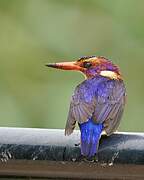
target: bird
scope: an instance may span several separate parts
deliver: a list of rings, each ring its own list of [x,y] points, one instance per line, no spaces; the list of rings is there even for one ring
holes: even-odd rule
[[[65,135],[69,135],[72,134],[77,122],[80,130],[80,146],[82,156],[88,158],[94,157],[97,155],[99,146],[99,141],[103,132],[105,132],[108,137],[115,132],[118,128],[122,117],[126,101],[126,90],[123,78],[121,73],[119,67],[106,57],[92,55],[94,56],[84,56],[79,58],[74,61],[69,62],[49,63],[45,65],[48,67],[55,68],[65,70],[72,70],[81,72],[85,75],[85,80],[76,87],[71,99],[69,111],[67,120],[65,128]]]

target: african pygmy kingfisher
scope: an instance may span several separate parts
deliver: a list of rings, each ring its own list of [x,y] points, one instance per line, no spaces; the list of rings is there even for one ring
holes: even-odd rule
[[[53,63],[47,64],[46,66],[59,69],[68,70],[74,70],[82,72],[86,78],[82,83],[77,86],[72,97],[70,105],[68,117],[65,129],[65,135],[70,135],[73,131],[75,127],[77,121],[81,132],[81,154],[89,158],[94,156],[97,152],[99,141],[102,131],[105,131],[107,135],[111,135],[115,131],[116,131],[120,123],[121,118],[123,113],[125,102],[126,92],[124,83],[119,68],[109,60],[107,58],[100,56],[99,57],[93,56],[84,56],[73,62],[69,62]]]

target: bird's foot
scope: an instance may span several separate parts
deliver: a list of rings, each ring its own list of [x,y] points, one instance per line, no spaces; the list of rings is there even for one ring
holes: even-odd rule
[[[87,157],[82,155],[81,157],[81,161],[88,162],[98,162],[98,157],[99,156],[95,155],[91,157]]]

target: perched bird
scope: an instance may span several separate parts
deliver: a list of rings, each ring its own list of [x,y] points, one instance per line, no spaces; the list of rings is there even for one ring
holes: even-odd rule
[[[116,131],[120,123],[124,108],[126,96],[126,92],[124,83],[119,68],[109,60],[107,58],[100,56],[99,57],[93,56],[84,56],[73,62],[51,63],[46,65],[46,66],[59,69],[68,70],[74,70],[82,72],[86,78],[82,83],[77,86],[72,97],[67,121],[65,129],[65,135],[70,135],[73,131],[77,121],[81,132],[81,154],[84,156],[89,158],[94,156],[97,152],[102,131],[105,131],[107,135],[111,135],[115,131]]]

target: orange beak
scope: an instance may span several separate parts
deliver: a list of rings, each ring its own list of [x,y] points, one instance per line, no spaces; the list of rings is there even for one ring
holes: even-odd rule
[[[72,70],[81,71],[83,68],[76,64],[76,62],[62,62],[60,63],[50,63],[45,65],[48,67],[50,67],[64,70]]]

